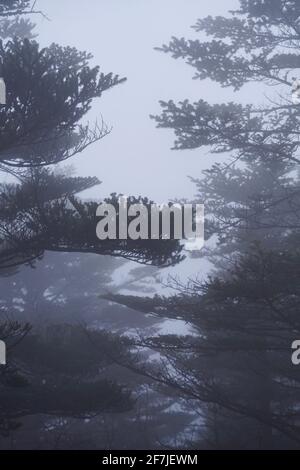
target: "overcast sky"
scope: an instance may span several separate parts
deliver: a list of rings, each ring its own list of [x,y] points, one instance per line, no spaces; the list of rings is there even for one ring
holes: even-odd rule
[[[38,0],[38,7],[44,10],[52,21],[38,20],[39,41],[44,45],[54,42],[92,52],[95,61],[105,73],[112,71],[128,78],[126,83],[111,90],[94,103],[93,109],[89,117],[91,121],[102,115],[107,123],[114,127],[110,135],[72,160],[79,175],[96,175],[103,181],[102,185],[89,192],[88,196],[99,198],[114,192],[148,196],[161,203],[176,197],[192,197],[196,190],[186,175],[200,176],[202,169],[208,167],[215,157],[210,157],[202,150],[174,152],[170,150],[173,142],[173,135],[170,131],[157,129],[148,115],[159,113],[159,100],[178,100],[188,98],[195,100],[203,98],[209,101],[220,102],[232,96],[230,92],[210,83],[192,80],[193,70],[182,61],[176,61],[167,55],[154,50],[155,46],[168,42],[172,35],[180,37],[195,37],[196,33],[190,28],[200,16],[226,14],[227,10],[237,6],[237,0],[202,0],[85,0]]]

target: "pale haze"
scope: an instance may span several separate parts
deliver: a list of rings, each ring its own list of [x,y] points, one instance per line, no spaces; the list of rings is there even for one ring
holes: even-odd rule
[[[93,104],[93,108],[88,117],[91,122],[102,116],[107,124],[114,127],[111,134],[85,151],[84,155],[68,161],[74,165],[78,174],[98,176],[103,183],[83,195],[95,198],[101,198],[113,192],[147,196],[158,202],[164,202],[176,197],[193,198],[196,187],[188,180],[188,175],[197,176],[214,161],[214,157],[209,157],[203,149],[191,151],[170,151],[174,141],[172,132],[158,129],[148,115],[160,113],[159,100],[205,99],[211,102],[218,102],[232,98],[232,91],[210,83],[192,79],[193,69],[163,53],[155,51],[154,47],[167,43],[172,36],[193,38],[198,36],[191,27],[200,16],[225,14],[231,8],[237,8],[237,2],[214,0],[207,2],[199,0],[88,0],[84,2],[77,0],[39,0],[37,6],[47,14],[51,21],[38,19],[39,42],[45,46],[54,41],[62,45],[68,45],[91,52],[94,57],[93,63],[100,65],[102,72],[113,72],[129,79],[126,83],[111,90]]]

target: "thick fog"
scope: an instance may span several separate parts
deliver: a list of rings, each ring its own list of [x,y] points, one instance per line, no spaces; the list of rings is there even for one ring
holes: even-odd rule
[[[298,0],[209,0],[7,0],[0,3],[0,449],[87,449],[108,450],[186,451],[205,449],[299,449],[300,324],[299,319],[300,211],[299,172],[300,78],[299,74],[300,8]],[[177,207],[172,217],[164,204],[160,224],[145,197],[159,204],[173,202],[190,203],[187,211]],[[119,195],[131,196],[127,212],[119,205]],[[111,130],[106,136],[101,132],[101,121]],[[198,230],[193,245],[190,235],[195,226]],[[156,49],[165,45],[166,54]],[[174,145],[184,150],[171,150]]]
[[[191,28],[199,17],[209,15],[224,15],[229,9],[238,7],[236,1],[213,0],[209,2],[194,0],[183,1],[179,0],[89,0],[84,3],[79,0],[40,0],[39,5],[51,20],[38,20],[39,41],[45,46],[54,41],[62,45],[68,45],[93,53],[95,64],[100,65],[105,74],[111,71],[129,79],[126,83],[112,90],[94,103],[88,118],[92,121],[102,116],[105,122],[113,127],[112,134],[86,150],[82,158],[75,158],[66,163],[74,165],[80,175],[96,175],[103,183],[83,196],[100,198],[114,192],[130,195],[148,196],[158,202],[164,202],[173,198],[192,197],[196,189],[188,179],[189,175],[200,175],[202,169],[207,168],[213,160],[209,159],[205,151],[201,150],[175,152],[170,150],[174,140],[171,132],[156,129],[155,123],[148,115],[160,113],[159,100],[203,99],[213,102],[230,99],[232,92],[210,83],[191,80],[195,72],[190,68],[153,48],[169,42],[172,36],[193,38],[197,36]]]

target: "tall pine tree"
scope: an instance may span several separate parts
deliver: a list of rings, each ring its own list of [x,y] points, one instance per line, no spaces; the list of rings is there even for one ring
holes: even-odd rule
[[[228,17],[208,17],[198,21],[194,30],[207,36],[207,40],[174,39],[160,49],[177,59],[181,58],[195,69],[195,79],[207,79],[238,91],[252,82],[258,83],[263,103],[259,106],[251,102],[251,87],[249,93],[249,105],[233,102],[212,105],[203,99],[193,103],[187,100],[177,103],[170,101],[161,102],[163,114],[155,117],[159,127],[175,130],[175,150],[209,148],[212,154],[226,154],[226,163],[217,162],[197,180],[198,199],[205,203],[207,216],[206,237],[217,236],[218,242],[211,254],[217,269],[205,283],[193,281],[188,285],[176,284],[177,294],[171,297],[140,298],[121,296],[105,296],[142,312],[186,321],[194,334],[185,336],[168,335],[148,338],[144,344],[160,351],[169,367],[158,370],[147,366],[141,372],[173,388],[191,400],[195,400],[206,419],[207,432],[203,436],[203,446],[222,448],[263,448],[300,447],[299,402],[300,369],[291,363],[291,344],[300,334],[299,309],[299,264],[300,207],[298,169],[300,106],[292,102],[292,88],[300,66],[299,52],[300,38],[300,6],[298,1],[272,0],[240,0],[240,8]],[[269,89],[273,91],[267,100],[263,98]]]
[[[6,82],[7,104],[0,108],[0,171],[14,178],[11,183],[1,183],[0,198],[0,276],[11,276],[20,265],[38,266],[36,262],[46,251],[92,253],[122,257],[146,264],[171,264],[181,259],[181,248],[177,242],[117,241],[100,242],[96,237],[96,202],[85,202],[76,195],[100,182],[94,177],[74,177],[59,173],[52,166],[82,152],[90,145],[106,136],[110,131],[102,121],[91,127],[82,123],[94,99],[101,97],[103,93],[126,81],[111,73],[100,73],[99,67],[90,67],[91,55],[69,47],[62,47],[56,44],[43,48],[33,39],[33,24],[24,18],[35,13],[31,1],[0,1],[0,59],[1,69],[0,74]],[[101,412],[126,410],[133,404],[127,388],[105,376],[105,368],[110,361],[105,351],[112,350],[128,357],[128,345],[110,335],[64,324],[43,332],[32,329],[31,325],[13,320],[5,309],[0,325],[0,339],[6,342],[8,354],[6,367],[1,366],[0,375],[1,406],[0,411],[0,434],[6,436],[20,425],[24,416],[49,415],[75,417],[89,417]],[[117,195],[112,195],[106,202],[117,203]],[[93,343],[101,344],[101,352],[96,352]],[[141,198],[132,198],[132,202],[150,202]],[[10,295],[3,292],[3,301]]]

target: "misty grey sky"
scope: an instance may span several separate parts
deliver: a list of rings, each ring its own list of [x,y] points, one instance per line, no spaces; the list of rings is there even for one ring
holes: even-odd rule
[[[170,150],[173,143],[173,133],[166,130],[156,129],[154,121],[150,120],[149,115],[159,113],[159,100],[178,100],[188,98],[192,100],[203,98],[214,103],[232,98],[232,92],[210,83],[192,80],[193,70],[182,61],[176,61],[167,55],[156,51],[153,48],[169,41],[172,36],[197,37],[191,27],[199,17],[209,15],[222,15],[239,4],[236,0],[202,0],[102,0],[38,0],[38,7],[46,12],[52,20],[38,19],[39,41],[43,46],[55,42],[91,52],[94,56],[94,63],[100,65],[103,72],[114,72],[129,79],[126,83],[111,90],[95,102],[89,117],[90,122],[103,115],[104,120],[114,128],[110,135],[67,163],[72,163],[80,175],[96,175],[103,181],[102,185],[88,192],[87,196],[100,198],[115,191],[129,195],[146,195],[161,203],[175,197],[192,197],[196,190],[186,175],[198,176],[216,157],[210,157],[202,150],[174,152]]]

